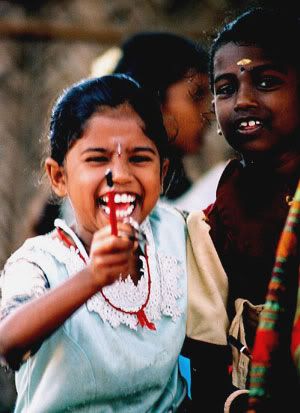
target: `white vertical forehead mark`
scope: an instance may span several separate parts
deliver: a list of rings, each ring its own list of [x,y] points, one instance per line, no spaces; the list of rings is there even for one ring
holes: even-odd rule
[[[122,152],[122,149],[121,144],[119,141],[117,144],[117,156],[120,157]]]

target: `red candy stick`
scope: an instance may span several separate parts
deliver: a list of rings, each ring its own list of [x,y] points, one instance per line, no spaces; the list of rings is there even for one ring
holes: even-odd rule
[[[111,232],[112,235],[118,235],[117,224],[116,209],[114,200],[115,192],[114,190],[110,190],[107,195],[108,195],[108,206],[110,210],[109,217],[110,218]],[[106,177],[107,183],[110,188],[114,187],[113,186],[112,171],[108,170],[105,175]]]

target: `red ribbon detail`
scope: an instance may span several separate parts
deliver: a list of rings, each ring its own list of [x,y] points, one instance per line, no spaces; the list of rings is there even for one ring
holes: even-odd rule
[[[143,309],[141,309],[136,313],[138,320],[139,324],[143,327],[145,326],[149,328],[151,330],[156,330],[155,324],[151,322],[147,319],[146,315]]]

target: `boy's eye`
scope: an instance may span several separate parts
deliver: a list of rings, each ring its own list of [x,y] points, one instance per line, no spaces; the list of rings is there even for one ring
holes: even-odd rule
[[[272,89],[282,84],[282,80],[279,78],[278,77],[269,75],[270,76],[262,76],[257,79],[257,83],[259,88],[264,89]]]
[[[215,85],[215,94],[218,95],[230,96],[231,95],[236,91],[236,88],[234,84],[230,83],[226,83],[226,84]]]

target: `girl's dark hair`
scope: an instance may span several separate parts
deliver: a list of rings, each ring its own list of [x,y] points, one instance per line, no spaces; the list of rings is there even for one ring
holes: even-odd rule
[[[164,32],[141,32],[132,36],[125,41],[121,47],[123,53],[122,57],[115,68],[113,73],[125,73],[131,76],[152,93],[159,97],[160,101],[164,101],[166,90],[173,84],[182,79],[191,70],[197,73],[203,73],[207,74],[208,68],[208,52],[199,44],[187,38],[172,33]]]
[[[300,56],[299,51],[300,27],[299,20],[296,15],[288,10],[281,8],[274,9],[259,7],[254,7],[244,12],[235,19],[223,27],[213,42],[210,50],[209,69],[211,87],[213,91],[214,65],[214,58],[217,51],[225,44],[232,42],[238,45],[255,46],[262,48],[269,57],[278,61],[293,65],[300,74]]]
[[[168,138],[164,126],[159,103],[154,97],[140,87],[136,82],[125,75],[109,75],[98,78],[86,79],[73,85],[62,94],[58,99],[53,109],[50,124],[50,132],[49,136],[51,157],[62,165],[66,154],[73,142],[81,138],[86,126],[87,122],[94,113],[100,112],[102,108],[118,108],[120,105],[127,104],[134,110],[144,123],[144,132],[155,144],[160,155],[161,160],[168,156]]]

